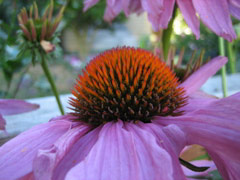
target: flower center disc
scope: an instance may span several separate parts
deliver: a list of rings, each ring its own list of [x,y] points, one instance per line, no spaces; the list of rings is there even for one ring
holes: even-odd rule
[[[153,116],[158,116],[177,115],[182,112],[176,111],[176,110],[185,104],[184,90],[182,88],[178,88],[178,80],[170,69],[156,56],[145,50],[126,47],[119,48],[108,50],[94,58],[79,77],[72,93],[75,97],[70,100],[70,103],[73,107],[74,113],[72,114],[80,118],[79,120],[95,125],[99,125],[106,122],[119,120],[126,121],[137,121],[139,120],[146,123],[150,122]]]

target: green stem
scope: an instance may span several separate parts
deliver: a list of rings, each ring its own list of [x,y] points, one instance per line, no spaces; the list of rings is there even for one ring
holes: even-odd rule
[[[227,88],[226,73],[226,66],[224,65],[221,70],[222,82],[222,88],[224,97],[228,96],[227,95]],[[220,54],[221,56],[225,56],[225,55],[224,39],[220,37],[219,37],[219,48]]]
[[[235,61],[233,53],[233,43],[227,42],[227,48],[229,61],[231,74],[232,73],[235,73],[236,71],[235,67],[236,69]]]
[[[44,72],[51,86],[51,88],[55,96],[59,109],[62,115],[64,115],[64,111],[60,100],[59,95],[54,82],[50,72],[48,68],[48,67],[45,57],[43,53],[41,53],[41,57],[42,59],[41,64]]]
[[[177,9],[175,6],[172,18],[169,23],[168,26],[168,28],[164,30],[163,29],[162,40],[162,45],[163,49],[164,59],[166,61],[168,57],[168,53],[170,46],[170,41],[173,30],[173,23],[177,13],[176,14]]]

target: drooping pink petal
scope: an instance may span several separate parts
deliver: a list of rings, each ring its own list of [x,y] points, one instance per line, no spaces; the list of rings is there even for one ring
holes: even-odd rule
[[[201,167],[208,167],[210,168],[203,172],[195,172],[183,166],[182,167],[183,170],[185,175],[189,177],[198,176],[207,176],[209,172],[210,172],[217,169],[217,168],[213,161],[207,160],[194,160],[196,161],[191,161],[190,163],[196,166]]]
[[[5,130],[6,121],[5,120],[0,113],[0,130]]]
[[[239,117],[240,111],[240,93],[235,94],[235,95],[215,101],[211,103],[205,107],[196,111],[181,116],[175,117],[158,117],[154,122],[162,125],[175,124],[179,126],[187,135],[187,140],[188,144],[198,144],[204,147],[209,151],[212,158],[219,169],[220,173],[227,179],[237,179],[240,175],[240,171],[236,171],[240,166],[240,121]],[[228,164],[230,164],[232,169],[229,173],[225,170]],[[221,166],[221,162],[224,162]]]
[[[201,67],[198,71],[195,72],[180,85],[181,88],[182,86],[185,90],[187,95],[189,95],[192,93],[193,93],[199,89],[207,80],[209,78],[215,74],[227,61],[227,59],[228,58],[219,56],[213,59],[209,62]]]
[[[100,1],[98,0],[84,0],[84,7],[83,11],[85,12],[86,11],[90,8],[95,5]]]
[[[130,13],[130,8],[129,10],[130,6],[131,0],[126,0],[122,1],[122,8],[126,16],[128,16]],[[139,2],[138,0],[136,1]]]
[[[122,3],[122,7],[124,12],[126,16],[129,16],[131,12],[132,13],[141,13],[143,11],[141,3],[141,0],[123,0]]]
[[[141,0],[142,6],[144,10],[148,13],[153,14],[156,16],[161,14],[164,7],[164,0]]]
[[[36,179],[38,179],[51,180],[55,168],[58,164],[71,149],[77,141],[91,129],[89,126],[85,125],[85,126],[81,125],[67,131],[64,135],[60,138],[48,149],[42,149],[38,151],[37,155],[34,160],[33,165],[33,171]]]
[[[229,0],[229,9],[231,13],[235,18],[240,19],[240,1],[238,0]]]
[[[186,141],[185,134],[178,126],[174,125],[169,125],[165,127],[160,127],[162,126],[154,124],[150,123],[146,124],[147,123],[138,122],[137,125],[148,132],[151,132],[156,137],[157,141],[158,144],[168,152],[171,156],[173,167],[173,179],[183,180],[187,179],[186,178],[180,165],[179,161],[179,157],[180,153],[186,144]],[[135,125],[134,123],[133,127],[133,129]]]
[[[164,0],[163,5],[163,9],[160,11],[158,11],[162,13],[156,14],[149,12],[148,11],[148,16],[149,20],[152,24],[154,31],[158,31],[163,28],[165,28],[164,29],[168,27],[168,24],[171,19],[174,7],[175,1],[176,0]]]
[[[107,6],[105,10],[104,16],[104,20],[108,22],[111,22],[122,10],[123,9],[121,0],[115,1],[117,0],[107,0]]]
[[[32,171],[32,163],[35,156],[38,150],[38,149],[50,147],[53,143],[69,129],[71,125],[71,123],[67,121],[55,121],[43,124],[34,127],[29,130],[22,133],[16,137],[6,143],[0,147],[0,179],[9,179],[10,174],[12,179],[17,179],[21,177],[26,175]]]
[[[208,151],[208,152],[210,156],[215,163],[216,165],[218,170],[223,178],[224,179],[238,180],[239,178],[240,172],[239,174],[240,165],[239,161],[232,161],[232,159],[229,159],[227,155],[226,157],[224,152],[213,152],[209,150]]]
[[[230,16],[230,12],[229,12],[227,0],[210,0],[212,1],[206,0],[192,0],[195,9],[199,15],[204,24],[207,26],[218,35],[223,37],[229,41],[231,41],[236,38],[236,35],[232,26],[232,24]]]
[[[95,144],[98,139],[99,133],[101,129],[101,125],[100,127],[94,129],[82,137],[78,140],[76,142],[64,156],[58,163],[54,170],[52,175],[52,179],[56,179],[60,180],[65,179],[65,177],[67,173],[71,168],[75,166],[80,162],[87,156],[89,152]]]
[[[172,174],[172,167],[171,158],[168,153],[157,144],[156,139],[153,135],[149,133],[138,128],[138,132],[133,129],[125,130],[121,121],[115,122],[111,122],[104,125],[99,135],[98,140],[84,160],[79,163],[69,171],[66,177],[67,180],[84,179],[84,180],[95,179],[98,177],[98,179],[122,179],[127,180],[136,179],[140,180],[149,179],[156,179],[160,177],[166,180],[173,179]]]
[[[36,109],[39,108],[39,105],[26,102],[27,101],[12,99],[0,99],[0,114],[5,115],[10,115],[22,113],[31,111]]]
[[[180,9],[186,22],[189,26],[195,35],[198,40],[200,37],[200,22],[197,17],[196,14],[195,10],[192,3],[192,0],[177,0],[178,6]]]

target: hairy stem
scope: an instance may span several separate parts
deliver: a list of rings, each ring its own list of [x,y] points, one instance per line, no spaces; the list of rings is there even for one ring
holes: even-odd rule
[[[226,97],[227,95],[227,88],[226,73],[226,66],[224,65],[221,70],[222,84],[223,96]],[[221,56],[225,56],[225,53],[224,40],[222,37],[219,37],[219,51]]]
[[[64,111],[61,103],[57,89],[53,79],[49,70],[45,57],[43,53],[41,53],[41,59],[42,57],[41,65],[46,77],[47,77],[48,80],[51,86],[52,92],[54,93],[59,109],[62,115],[64,115]]]
[[[231,73],[235,73],[236,71],[236,65],[235,62],[236,64],[233,52],[233,43],[231,42],[227,42],[227,49],[229,61],[230,69]]]
[[[170,21],[168,25],[168,28],[164,30],[163,29],[162,40],[162,45],[163,49],[164,59],[166,61],[168,57],[168,53],[170,46],[170,41],[173,30],[173,23],[177,13],[176,14],[177,9],[176,11],[177,8],[175,6],[173,13],[172,19]]]

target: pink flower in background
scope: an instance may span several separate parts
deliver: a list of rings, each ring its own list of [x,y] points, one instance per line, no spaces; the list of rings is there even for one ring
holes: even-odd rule
[[[0,148],[0,179],[42,179],[46,180],[55,179],[59,180],[63,179],[70,180],[80,179],[89,180],[106,180],[110,179],[127,180],[135,179],[140,180],[148,179],[177,180],[186,179],[184,172],[188,175],[192,173],[183,170],[179,161],[179,155],[185,146],[193,144],[199,144],[206,148],[224,179],[238,179],[240,175],[240,118],[240,93],[221,99],[212,98],[196,93],[203,83],[228,61],[224,56],[215,58],[195,72],[181,84],[177,85],[172,72],[156,57],[144,50],[129,48],[117,48],[106,52],[93,59],[79,77],[73,93],[75,97],[71,101],[74,110],[74,114],[54,118],[50,122],[36,126],[12,139]],[[188,97],[187,104],[181,104],[183,90]],[[120,117],[114,121],[112,117]],[[152,88],[152,82],[157,83]],[[147,89],[141,90],[142,86]],[[159,100],[160,104],[154,103]],[[150,113],[155,112],[157,116]],[[161,92],[157,95],[153,93]],[[177,106],[179,111],[175,111]],[[136,75],[132,76],[135,71]]]
[[[0,99],[0,130],[5,130],[5,123],[6,125],[5,119],[1,116],[7,115],[11,115],[18,114],[35,110],[35,109],[39,108],[39,105],[35,104],[28,103],[22,100],[10,99]]]
[[[122,10],[127,16],[131,13],[137,12],[138,13],[145,11],[148,15],[149,20],[152,24],[154,31],[159,31],[160,29],[164,29],[168,27],[168,24],[172,17],[173,11],[176,3],[182,13],[185,20],[188,25],[192,30],[198,40],[200,37],[200,20],[210,29],[218,35],[221,36],[229,41],[231,41],[237,37],[232,26],[230,15],[240,19],[240,0],[175,0],[117,0],[119,1],[111,0],[106,0],[107,4],[104,17],[105,21],[112,21]],[[85,0],[84,3],[85,7],[84,8],[85,12],[89,8],[95,5],[100,0]],[[197,16],[198,13],[199,19]]]

